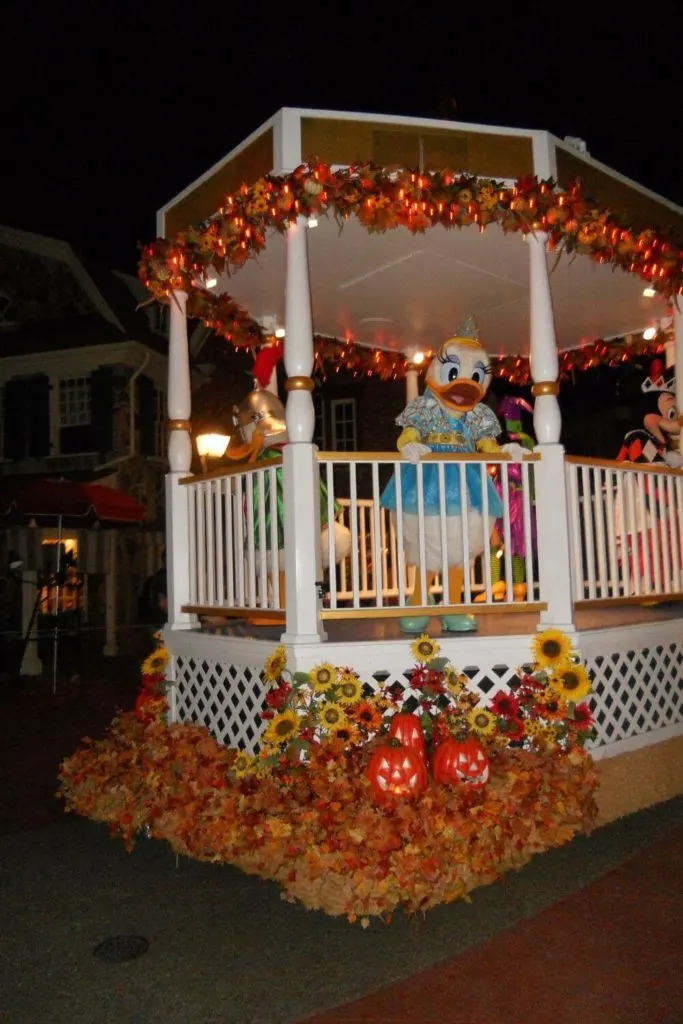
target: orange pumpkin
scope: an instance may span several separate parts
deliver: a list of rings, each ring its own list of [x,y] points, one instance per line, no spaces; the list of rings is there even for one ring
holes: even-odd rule
[[[427,787],[427,771],[424,758],[412,748],[400,745],[397,741],[391,741],[387,744],[377,747],[372,754],[365,773],[369,780],[376,800],[381,803],[389,802],[396,799],[412,799]]]
[[[433,756],[432,767],[434,779],[438,783],[466,785],[471,788],[478,789],[486,785],[490,776],[490,764],[488,756],[479,740],[474,735],[460,735],[450,737],[438,746]]]
[[[425,738],[423,728],[418,716],[412,713],[396,713],[391,720],[389,728],[389,737],[397,739],[404,747],[408,747],[425,758],[426,754]]]

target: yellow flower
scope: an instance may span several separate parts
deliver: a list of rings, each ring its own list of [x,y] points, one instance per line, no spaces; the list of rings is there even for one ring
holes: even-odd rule
[[[346,746],[361,743],[362,739],[360,732],[352,723],[347,722],[343,722],[329,729],[331,739],[342,742]]]
[[[327,730],[331,730],[348,724],[342,706],[333,702],[325,703],[320,713],[320,725]]]
[[[154,675],[164,673],[170,659],[169,652],[165,647],[161,646],[146,658],[141,667],[141,671],[143,675]]]
[[[436,657],[441,648],[440,645],[426,634],[423,634],[414,641],[411,645],[411,652],[417,661],[423,663],[427,663]]]
[[[543,724],[539,720],[527,719],[524,724],[524,731],[526,736],[533,738],[543,734],[544,730]]]
[[[319,665],[313,667],[309,672],[309,676],[313,689],[317,692],[324,692],[337,683],[337,669],[329,663],[324,662]]]
[[[532,642],[532,650],[538,664],[543,667],[552,668],[558,664],[567,660],[572,650],[572,644],[569,638],[559,630],[553,629],[548,629],[542,632],[537,633]]]
[[[278,746],[287,741],[299,731],[300,723],[298,715],[293,710],[286,710],[273,718],[263,737],[264,743]]]
[[[481,735],[490,735],[495,732],[497,720],[494,714],[487,710],[475,708],[468,713],[467,718],[468,722],[473,730]]]
[[[266,659],[264,666],[264,677],[266,681],[271,682],[277,681],[286,667],[287,659],[287,655],[285,647],[281,645],[277,647],[273,653]]]
[[[584,698],[591,691],[591,681],[588,673],[583,665],[565,664],[557,668],[549,682],[549,687],[562,698],[572,703],[576,703]]]
[[[254,770],[257,759],[243,752],[238,754],[233,764],[232,769],[234,773],[237,777],[242,777]]]
[[[341,674],[338,680],[337,686],[338,694],[337,699],[340,704],[346,706],[355,704],[360,700],[362,692],[362,684],[356,675],[352,672],[346,671]]]
[[[376,702],[371,700],[365,700],[354,705],[350,712],[354,720],[363,728],[369,732],[374,732],[379,730],[382,724],[382,713]]]
[[[451,695],[458,697],[466,689],[468,682],[468,678],[463,674],[459,674],[456,670],[451,667],[447,667],[444,673],[444,684]]]

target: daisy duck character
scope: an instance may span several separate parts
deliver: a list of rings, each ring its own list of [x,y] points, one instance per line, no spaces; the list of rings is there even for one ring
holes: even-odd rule
[[[422,466],[421,497],[422,517],[418,513],[418,462],[427,453],[497,453],[504,449],[519,461],[524,453],[520,445],[513,444],[501,449],[496,440],[501,431],[500,424],[489,406],[482,402],[491,381],[491,363],[480,341],[474,321],[470,317],[454,337],[445,341],[428,367],[424,394],[410,402],[395,422],[403,428],[396,445],[408,464],[400,470],[400,485],[403,540],[407,562],[417,567],[415,587],[409,603],[414,607],[425,606],[434,576],[443,569],[441,520],[440,465],[429,461]],[[483,552],[490,539],[496,521],[504,514],[501,499],[488,473],[482,473],[480,463],[467,463],[464,468],[464,494],[461,485],[461,463],[446,463],[443,467],[445,522],[445,546],[450,603],[460,603],[466,564]],[[470,615],[443,615],[441,619],[443,630],[453,632],[476,632],[476,619]],[[428,624],[429,616],[415,615],[400,619],[401,630],[407,633],[422,633]],[[397,515],[397,479],[395,475],[382,493],[381,504]],[[420,543],[424,544],[427,595],[422,595]],[[466,519],[468,545],[465,552],[463,533]]]
[[[288,439],[284,404],[267,387],[281,354],[280,345],[266,345],[259,353],[253,366],[254,388],[239,405],[233,407],[233,425],[237,430],[224,455],[232,461],[263,464],[279,457]],[[284,504],[282,467],[278,465],[275,475],[275,496],[280,604],[284,608],[285,598],[284,554]],[[320,539],[323,570],[329,568],[329,536],[327,488],[320,482],[320,511],[322,530]],[[351,535],[349,529],[335,520],[333,525],[334,533],[334,558],[338,562],[349,556],[351,545]],[[253,476],[253,504],[254,514],[253,533],[256,552],[260,551],[260,527],[257,510],[259,506],[258,479]],[[264,534],[267,539],[271,537],[271,510],[270,477],[266,474],[264,499],[265,513]],[[278,619],[254,616],[248,620],[250,625],[277,625]],[[267,565],[272,569],[272,556],[268,550]],[[245,517],[248,508],[245,501]]]

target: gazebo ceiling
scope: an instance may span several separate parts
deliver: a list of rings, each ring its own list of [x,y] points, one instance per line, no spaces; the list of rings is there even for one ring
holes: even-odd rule
[[[506,235],[494,224],[481,233],[474,227],[447,231],[437,226],[418,236],[399,228],[382,234],[370,233],[354,219],[347,221],[341,234],[336,222],[323,218],[308,233],[314,332],[324,335],[352,339],[357,343],[394,350],[431,349],[452,334],[461,320],[473,313],[491,355],[529,354],[529,266],[527,245],[520,234]],[[600,338],[639,332],[667,315],[666,302],[660,297],[643,297],[644,282],[638,277],[594,262],[585,255],[567,256],[548,253],[558,346],[563,351]],[[221,277],[215,290],[227,292],[256,319],[271,317],[285,325],[285,244],[282,236],[273,231],[264,252],[230,277]]]

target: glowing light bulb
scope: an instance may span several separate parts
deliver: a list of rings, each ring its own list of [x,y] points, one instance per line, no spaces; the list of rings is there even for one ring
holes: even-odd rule
[[[286,333],[285,328],[280,327],[275,330],[275,337],[279,339],[284,338]]]
[[[656,327],[652,326],[645,329],[642,336],[645,341],[649,341],[654,339],[657,333]]]
[[[316,216],[313,215],[308,217],[307,223],[309,228],[314,228],[318,226],[318,220]]]
[[[412,361],[415,365],[421,365],[425,360],[425,355],[422,351],[418,351],[413,354]]]
[[[656,297],[656,291],[651,285],[647,285],[649,286],[645,287],[642,293],[644,297],[651,298]]]

